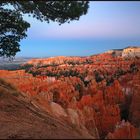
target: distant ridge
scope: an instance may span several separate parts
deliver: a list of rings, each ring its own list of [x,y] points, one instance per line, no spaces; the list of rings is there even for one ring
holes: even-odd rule
[[[134,48],[140,48],[140,46],[129,46],[123,49]]]
[[[104,53],[109,53],[113,55],[114,56],[130,57],[140,57],[140,47],[138,46],[129,46],[123,49],[112,49]]]

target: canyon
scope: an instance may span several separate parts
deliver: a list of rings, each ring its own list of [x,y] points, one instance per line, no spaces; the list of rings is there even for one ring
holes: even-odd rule
[[[0,124],[1,128],[0,133],[0,138],[31,138],[72,139],[131,139],[140,138],[140,86],[140,47],[135,47],[131,46],[121,50],[111,50],[101,54],[84,57],[66,57],[62,56],[38,59],[32,59],[22,64],[20,70],[0,70],[0,115],[1,113]]]

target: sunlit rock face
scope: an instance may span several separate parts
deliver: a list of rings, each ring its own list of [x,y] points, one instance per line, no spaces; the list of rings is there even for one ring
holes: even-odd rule
[[[35,66],[51,65],[60,65],[65,63],[66,62],[76,62],[80,61],[78,62],[85,60],[80,57],[68,57],[62,56],[58,56],[56,57],[52,57],[40,59],[34,59],[30,60],[26,63],[24,64],[31,64]]]
[[[113,56],[121,56],[127,58],[140,57],[140,46],[129,46],[129,47],[122,49],[115,49],[107,51],[106,53],[111,54]]]
[[[140,57],[132,57],[127,59],[120,54],[122,50],[117,50],[117,53],[111,52],[91,56],[87,57],[66,57],[62,56],[58,57],[31,60],[26,63],[23,70],[8,71],[4,70],[0,70],[0,78],[2,78],[14,85],[18,90],[24,98],[24,101],[33,106],[40,112],[49,114],[53,119],[58,119],[58,121],[62,123],[64,127],[69,127],[73,129],[81,135],[81,137],[85,138],[134,138],[136,135],[135,130],[140,127],[140,107],[139,103],[140,79]]]
[[[122,57],[129,57],[127,58],[131,57],[129,58],[134,57],[140,57],[140,47],[132,47],[134,46],[130,47],[132,46],[128,47],[124,49],[123,48]]]
[[[85,110],[89,110],[90,112],[90,118],[92,115],[92,122],[93,120],[95,121],[95,125],[97,128],[98,132],[100,136],[105,136],[108,132],[112,132],[114,129],[115,124],[121,120],[120,115],[120,110],[118,104],[121,104],[124,100],[124,96],[122,92],[121,87],[118,81],[115,81],[113,85],[108,87],[103,87],[104,85],[102,82],[102,87],[101,86],[101,85],[94,82],[94,85],[96,85],[96,90],[94,90],[94,88],[89,90],[90,95],[86,95],[82,96],[81,100],[77,103],[78,108],[83,111]],[[97,90],[99,89],[97,88],[101,88],[101,89]],[[85,116],[87,114],[86,112]],[[90,87],[91,89],[91,84]],[[87,117],[89,118],[88,115]]]

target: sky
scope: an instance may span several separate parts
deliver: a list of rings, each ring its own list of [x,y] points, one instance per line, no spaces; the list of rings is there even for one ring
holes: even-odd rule
[[[25,14],[24,19],[30,23],[31,25],[27,32],[27,38],[22,40],[20,43],[20,47],[21,51],[15,56],[20,57],[43,57],[66,56],[87,56],[104,52],[111,49],[119,49],[124,48],[130,46],[140,46],[140,2],[126,1],[128,2],[116,1],[90,1],[88,12],[86,15],[81,16],[78,21],[71,21],[70,24],[66,23],[61,25],[55,22],[46,23],[48,22],[41,22],[37,20],[26,15]]]

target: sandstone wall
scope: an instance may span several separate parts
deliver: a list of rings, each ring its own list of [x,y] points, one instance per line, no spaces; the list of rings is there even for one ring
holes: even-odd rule
[[[135,56],[140,57],[140,47],[127,47],[129,48],[125,48],[122,53],[122,57],[137,57]]]

